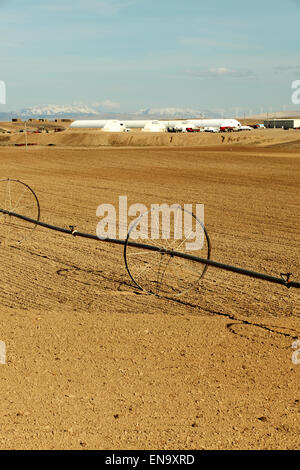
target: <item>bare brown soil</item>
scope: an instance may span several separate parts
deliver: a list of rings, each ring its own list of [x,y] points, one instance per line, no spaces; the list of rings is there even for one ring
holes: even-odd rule
[[[177,300],[141,294],[130,282],[123,263],[122,248],[104,243],[79,239],[38,228],[30,239],[18,247],[0,246],[0,339],[7,345],[7,365],[0,365],[1,415],[0,448],[8,449],[300,449],[300,397],[299,382],[300,366],[292,363],[292,344],[300,335],[300,291],[210,268],[199,287]],[[300,151],[286,138],[285,148],[219,145],[216,139],[205,147],[141,148],[76,148],[78,141],[58,142],[75,148],[33,147],[27,149],[2,146],[0,150],[1,177],[21,179],[37,192],[41,206],[41,220],[61,226],[75,225],[79,230],[95,233],[97,221],[96,207],[103,202],[118,204],[118,195],[128,195],[128,203],[204,203],[206,225],[212,241],[212,259],[278,276],[283,272],[292,272],[295,280],[300,280],[299,240],[300,236]],[[272,139],[267,144],[284,144]]]

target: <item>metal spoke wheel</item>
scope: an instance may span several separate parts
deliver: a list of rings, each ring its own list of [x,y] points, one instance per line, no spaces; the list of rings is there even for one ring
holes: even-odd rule
[[[40,208],[38,199],[35,193],[27,184],[15,179],[5,178],[7,179],[0,179],[0,246],[15,246],[28,239],[37,225],[14,217],[6,213],[7,212],[17,213],[29,218],[39,221],[40,215]]]
[[[200,281],[207,269],[207,265],[198,263],[189,259],[179,257],[176,253],[182,253],[209,260],[211,248],[209,237],[202,221],[191,212],[178,205],[174,205],[169,215],[162,215],[161,210],[156,208],[143,214],[133,222],[129,229],[124,248],[124,256],[126,268],[130,277],[138,288],[148,293],[164,296],[172,295],[179,296],[192,289],[198,288]],[[134,246],[138,243],[145,247]]]

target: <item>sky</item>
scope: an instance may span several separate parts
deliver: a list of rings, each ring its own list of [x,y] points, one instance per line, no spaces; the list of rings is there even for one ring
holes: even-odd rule
[[[296,110],[300,107],[292,103],[292,82],[300,79],[300,0],[250,0],[217,0],[206,2],[194,0],[54,0],[0,0],[0,80],[6,83],[6,104],[0,104],[0,113],[37,105],[58,104],[83,104],[97,107],[104,111],[129,112],[141,109],[173,107],[222,112],[226,114],[254,114],[267,111]]]

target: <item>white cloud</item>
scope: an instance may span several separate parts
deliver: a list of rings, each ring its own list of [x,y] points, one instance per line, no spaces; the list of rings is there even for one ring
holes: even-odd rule
[[[209,74],[218,75],[232,75],[232,73],[233,71],[225,67],[218,67],[216,68],[210,68],[208,71]]]
[[[221,66],[219,67],[212,67],[208,69],[204,70],[187,70],[187,74],[196,78],[211,79],[216,78],[214,79],[226,78],[245,79],[252,78],[256,75],[252,70],[248,69],[235,69]]]
[[[111,101],[110,99],[106,99],[106,100],[98,102],[93,103],[93,106],[97,107],[104,110],[115,110],[120,108],[120,103]]]

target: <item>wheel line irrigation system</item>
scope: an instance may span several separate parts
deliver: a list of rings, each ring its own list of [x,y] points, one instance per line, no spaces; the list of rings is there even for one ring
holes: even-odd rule
[[[190,261],[204,265],[203,271],[198,276],[198,280],[204,276],[208,266],[261,280],[285,286],[289,288],[300,288],[300,282],[291,280],[292,273],[281,273],[279,277],[257,272],[251,270],[222,263],[210,259],[210,241],[205,227],[201,224],[205,235],[207,246],[207,253],[206,258],[196,256],[171,249],[148,244],[140,243],[130,240],[130,229],[125,240],[112,238],[101,238],[95,235],[78,231],[72,226],[68,229],[40,221],[40,207],[38,199],[35,193],[28,185],[21,181],[7,178],[0,181],[7,183],[7,188],[5,191],[9,193],[9,209],[5,208],[0,208],[0,214],[18,219],[32,224],[32,231],[38,226],[78,238],[82,238],[110,243],[124,246],[123,254],[126,268],[129,275],[132,280],[140,289],[148,291],[148,293],[155,294],[152,289],[144,289],[137,280],[128,263],[127,252],[128,248],[138,248],[149,252],[161,254],[161,258],[165,255],[169,256],[169,259],[177,259]],[[22,196],[19,197],[20,200],[24,193],[28,191],[35,207],[36,214],[36,218],[29,217],[15,212],[15,206],[12,208],[11,195],[11,181],[22,186]],[[164,272],[160,281],[163,281]],[[8,197],[5,196],[5,202]]]

